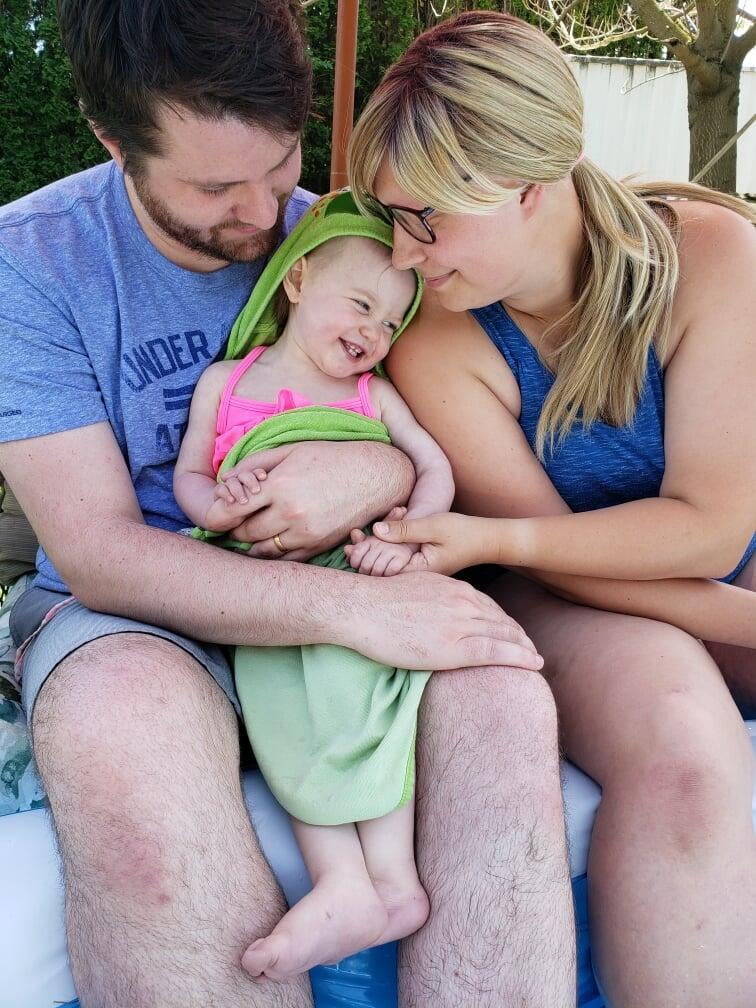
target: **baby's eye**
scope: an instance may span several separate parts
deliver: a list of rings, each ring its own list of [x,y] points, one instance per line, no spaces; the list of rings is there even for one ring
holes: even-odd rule
[[[399,326],[395,323],[390,321],[384,321],[383,324],[391,333],[396,332]]]
[[[353,299],[354,304],[356,304],[362,312],[367,313],[370,311],[370,307],[365,301],[358,299]]]

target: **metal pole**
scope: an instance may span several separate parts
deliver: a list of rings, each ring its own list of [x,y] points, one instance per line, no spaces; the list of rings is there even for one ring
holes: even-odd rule
[[[359,0],[338,0],[332,136],[332,146],[330,184],[331,190],[341,188],[347,184],[346,162],[346,152],[353,125]]]

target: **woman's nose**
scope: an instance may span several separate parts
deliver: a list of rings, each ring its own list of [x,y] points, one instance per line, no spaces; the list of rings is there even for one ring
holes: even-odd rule
[[[424,249],[424,244],[416,239],[401,227],[398,223],[394,223],[393,234],[393,243],[392,262],[395,268],[402,270],[417,267],[426,257]]]

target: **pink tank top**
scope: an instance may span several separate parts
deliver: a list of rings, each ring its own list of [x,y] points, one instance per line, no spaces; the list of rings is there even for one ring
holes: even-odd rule
[[[229,450],[236,441],[264,420],[288,410],[315,404],[291,389],[284,388],[279,391],[275,402],[267,403],[241,398],[233,394],[235,386],[246,371],[268,347],[262,346],[253,349],[234,369],[223,390],[217,417],[216,438],[212,463],[216,473]],[[358,395],[350,399],[324,404],[332,407],[351,411],[377,420],[369,395],[368,385],[373,376],[372,371],[360,375],[358,382]]]

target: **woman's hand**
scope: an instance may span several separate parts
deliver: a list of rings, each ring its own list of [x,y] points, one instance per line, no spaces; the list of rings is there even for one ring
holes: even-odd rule
[[[406,570],[426,570],[450,575],[478,563],[498,561],[486,545],[487,535],[491,520],[452,513],[447,513],[425,518],[377,523],[373,526],[373,535],[385,542],[419,544],[419,550],[412,558]]]

